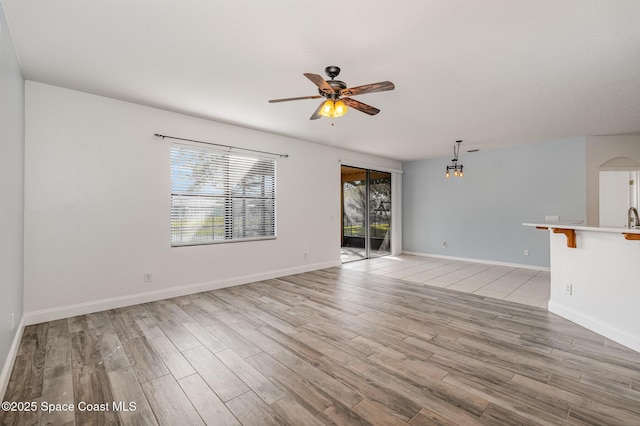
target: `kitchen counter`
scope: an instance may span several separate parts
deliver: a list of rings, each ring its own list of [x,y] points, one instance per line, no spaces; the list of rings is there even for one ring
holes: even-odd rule
[[[570,320],[623,345],[640,352],[640,228],[631,229],[624,227],[595,227],[574,223],[551,222],[553,223],[523,223],[524,226],[537,228],[531,232],[547,231],[550,239],[550,256],[551,290],[549,305],[550,311]]]

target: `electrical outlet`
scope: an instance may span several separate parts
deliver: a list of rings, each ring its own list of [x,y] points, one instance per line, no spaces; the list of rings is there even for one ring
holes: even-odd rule
[[[152,273],[145,273],[144,276],[144,282],[152,282]]]
[[[529,249],[524,249],[524,256],[529,256]]]
[[[445,242],[444,240],[441,244],[441,248],[446,248],[447,244],[446,240]]]
[[[565,287],[565,293],[568,295],[572,295],[572,284],[566,284]]]
[[[559,216],[557,215],[546,215],[545,217],[545,221],[548,222],[559,222]]]
[[[308,254],[306,253],[304,253],[304,258],[305,260],[308,259]]]

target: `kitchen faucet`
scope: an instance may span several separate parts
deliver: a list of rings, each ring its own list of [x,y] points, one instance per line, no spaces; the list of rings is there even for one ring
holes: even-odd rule
[[[636,226],[640,226],[640,218],[638,214],[638,210],[634,207],[630,207],[628,211],[628,228],[635,228]],[[632,212],[635,217],[632,218]]]

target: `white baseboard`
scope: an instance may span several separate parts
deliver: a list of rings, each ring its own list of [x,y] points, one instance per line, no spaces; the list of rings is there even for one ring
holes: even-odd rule
[[[510,267],[533,270],[544,271],[550,271],[550,267],[538,266],[534,265],[520,264],[488,260],[481,259],[450,256],[435,254],[415,252],[403,251],[402,254],[436,258],[443,259],[476,263]]]
[[[9,383],[10,378],[17,354],[20,342],[24,331],[25,323],[24,315],[20,321],[12,342],[9,352],[5,361],[1,372],[0,373],[0,401],[4,401],[4,396]]]
[[[340,262],[331,261],[278,270],[232,278],[169,288],[148,292],[134,294],[64,306],[28,312],[24,314],[24,321],[26,325],[30,325],[50,321],[112,309],[159,300],[244,284],[327,268],[341,266]]]
[[[609,325],[597,319],[584,314],[584,313],[577,312],[551,300],[548,305],[548,310],[553,313],[558,315],[568,320],[584,327],[609,339],[625,346],[635,351],[640,352],[640,337],[632,335]]]

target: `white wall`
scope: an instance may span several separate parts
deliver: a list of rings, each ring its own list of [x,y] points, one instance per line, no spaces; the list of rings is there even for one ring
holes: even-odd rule
[[[21,321],[23,313],[23,224],[24,202],[24,84],[13,42],[1,5],[0,6],[0,185],[1,206],[0,211],[0,224],[2,224],[2,235],[0,239],[0,396],[4,395],[18,341],[21,335]]]
[[[561,234],[550,234],[551,256],[551,290],[549,310],[632,349],[640,352],[640,310],[637,305],[640,300],[640,290],[637,264],[640,257],[640,241],[629,241],[624,239],[621,233],[610,233],[578,230],[576,236],[576,248],[567,248],[566,237]],[[572,295],[567,294],[565,288],[567,284],[572,284]]]
[[[633,160],[640,162],[640,135],[622,135],[618,136],[591,136],[586,138],[586,168],[587,190],[587,223],[591,226],[599,226],[599,167],[608,160],[618,157],[627,157]]]
[[[340,264],[339,246],[340,226],[340,160],[400,169],[398,162],[336,149],[266,133],[196,118],[34,82],[26,81],[25,289],[25,310],[31,323],[140,302]],[[169,233],[170,179],[169,140],[156,139],[156,133],[289,154],[289,158],[277,160],[277,240],[190,247],[171,248]],[[147,272],[153,273],[153,282],[145,283],[142,276]]]

